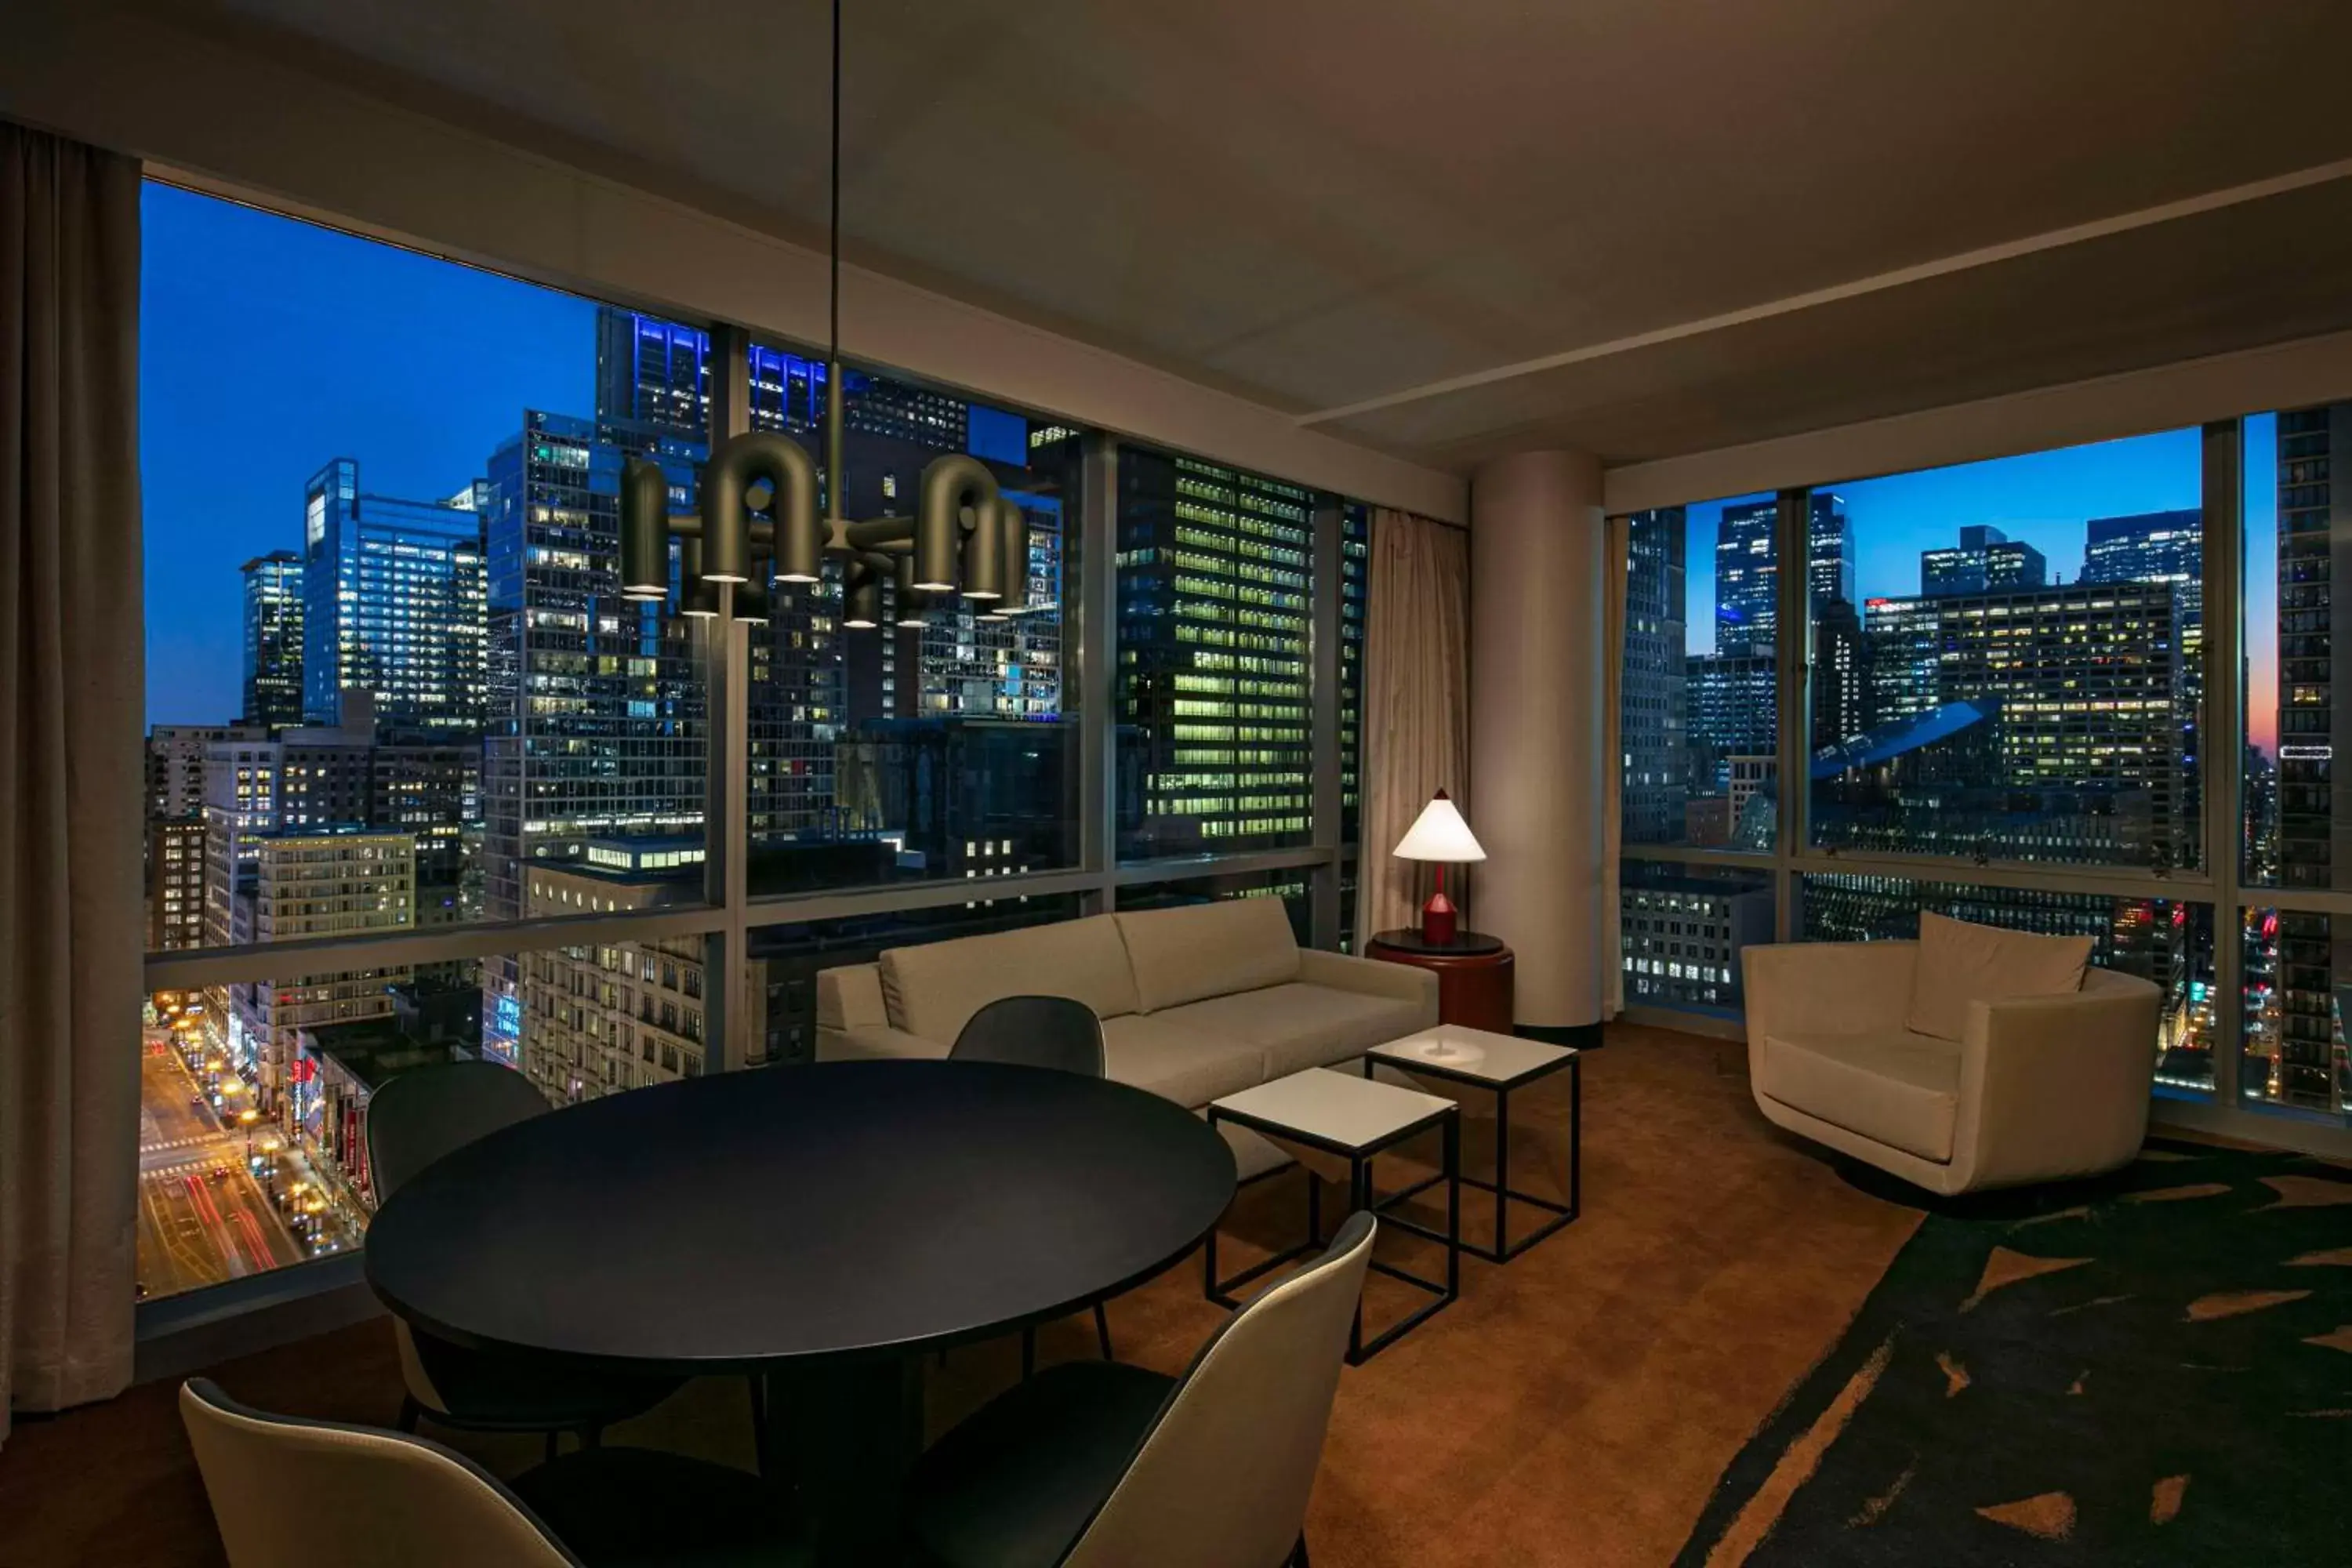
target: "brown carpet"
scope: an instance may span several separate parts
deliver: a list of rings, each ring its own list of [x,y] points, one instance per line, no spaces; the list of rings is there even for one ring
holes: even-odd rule
[[[1612,1026],[1607,1046],[1586,1058],[1582,1219],[1503,1268],[1465,1258],[1462,1300],[1343,1380],[1307,1530],[1318,1568],[1544,1564],[1659,1565],[1672,1560],[1741,1446],[1833,1343],[1919,1222],[1919,1212],[1865,1195],[1754,1112],[1738,1046],[1664,1031]],[[194,1568],[224,1562],[167,1384],[49,1420],[24,1422],[0,1455],[0,1566]],[[379,1321],[223,1365],[211,1373],[236,1397],[267,1408],[365,1423],[390,1420],[401,1389],[388,1325]],[[1197,1258],[1110,1308],[1121,1357],[1178,1372],[1221,1316],[1201,1298]],[[740,1384],[699,1383],[614,1437],[748,1463],[748,1418]],[[962,1351],[931,1378],[931,1417],[941,1426],[1012,1380],[1017,1361],[1009,1343]],[[1278,1240],[1299,1222],[1299,1176],[1286,1173],[1245,1191],[1227,1234]],[[1567,1083],[1556,1078],[1515,1103],[1515,1125],[1564,1121]],[[528,1466],[534,1443],[449,1437],[502,1474]],[[1080,1318],[1044,1334],[1042,1359],[1092,1354],[1091,1323]],[[1465,1201],[1465,1223],[1480,1235],[1485,1205]],[[1533,1158],[1519,1179],[1539,1191],[1545,1179]],[[331,1560],[332,1521],[321,1521],[322,1562]],[[1374,1296],[1373,1321],[1402,1298]]]

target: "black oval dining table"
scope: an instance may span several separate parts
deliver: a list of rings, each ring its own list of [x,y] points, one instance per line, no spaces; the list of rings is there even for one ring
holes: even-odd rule
[[[765,1379],[773,1471],[798,1488],[819,1562],[877,1562],[889,1551],[900,1484],[920,1442],[920,1373],[926,1352],[1063,1316],[1165,1271],[1206,1237],[1233,1197],[1236,1168],[1223,1139],[1180,1106],[1132,1087],[1048,1069],[952,1061],[874,1060],[724,1073],[603,1098],[505,1128],[430,1165],[383,1205],[366,1237],[366,1278],[387,1308],[415,1326],[464,1346],[652,1373],[747,1374]]]

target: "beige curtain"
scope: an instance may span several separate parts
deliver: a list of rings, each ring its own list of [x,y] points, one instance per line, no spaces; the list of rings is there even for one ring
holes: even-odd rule
[[[0,1439],[13,1410],[48,1410],[110,1395],[127,1384],[131,1369],[142,956],[143,627],[137,425],[141,174],[136,162],[0,121]]]
[[[1623,763],[1622,721],[1631,519],[1618,514],[1607,520],[1608,579],[1604,586],[1605,647],[1604,743],[1605,768],[1601,898],[1602,1014],[1604,1020],[1619,1016],[1624,1005],[1620,879]]]
[[[1380,930],[1414,924],[1433,879],[1431,871],[1390,854],[1438,788],[1451,793],[1475,834],[1478,820],[1468,793],[1467,639],[1468,539],[1464,531],[1408,514],[1378,509],[1373,517],[1362,700],[1360,852],[1355,925],[1358,949]],[[1448,871],[1451,896],[1467,880],[1456,869]],[[1475,910],[1459,896],[1467,930]]]

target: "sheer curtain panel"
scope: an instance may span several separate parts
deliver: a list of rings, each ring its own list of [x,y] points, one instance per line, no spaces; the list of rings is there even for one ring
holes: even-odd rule
[[[1356,930],[1360,944],[1381,930],[1417,924],[1428,872],[1418,863],[1397,859],[1391,852],[1439,788],[1451,793],[1475,834],[1478,821],[1469,795],[1467,662],[1468,538],[1465,531],[1401,512],[1380,509],[1374,512],[1363,675],[1362,804]],[[1465,917],[1475,917],[1475,907],[1463,900]]]
[[[135,1278],[134,1222],[141,1029],[143,636],[137,399],[141,171],[134,161],[0,121],[0,1439],[14,1410],[48,1410],[114,1394],[131,1371]]]

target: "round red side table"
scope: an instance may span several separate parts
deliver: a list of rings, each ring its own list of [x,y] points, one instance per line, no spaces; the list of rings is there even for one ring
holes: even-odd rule
[[[1366,958],[1422,967],[1438,974],[1442,1022],[1507,1035],[1514,1031],[1514,954],[1499,938],[1471,931],[1460,931],[1452,942],[1434,944],[1424,942],[1419,931],[1401,928],[1376,932],[1363,952]]]

